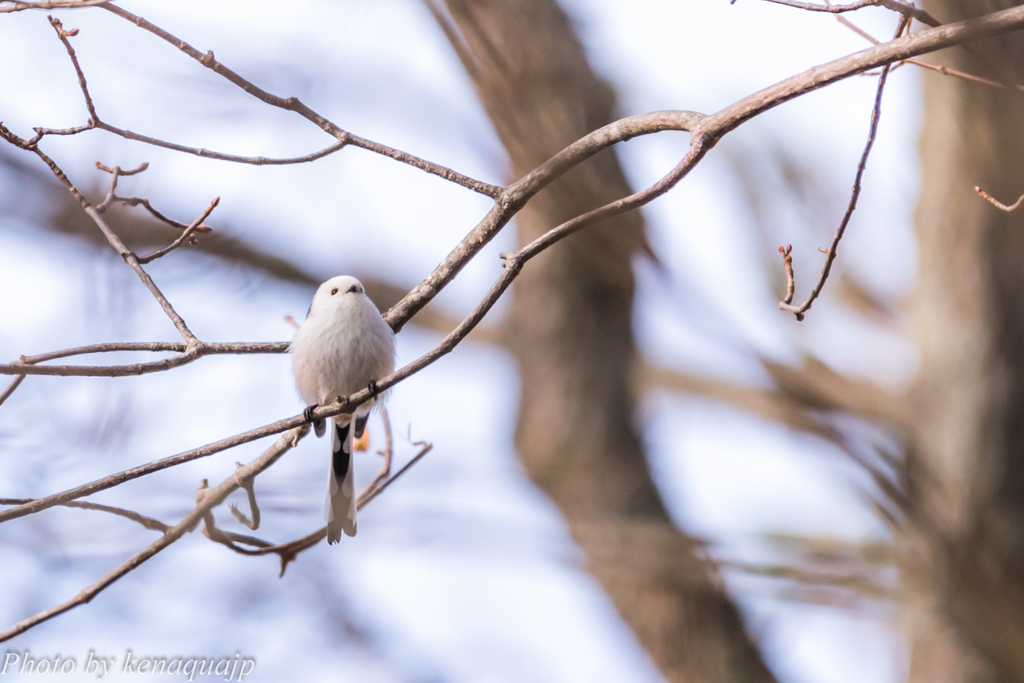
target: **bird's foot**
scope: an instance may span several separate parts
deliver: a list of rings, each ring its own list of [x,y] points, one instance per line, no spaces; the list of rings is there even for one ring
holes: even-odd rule
[[[314,404],[307,407],[303,412],[304,419],[313,426],[315,434],[319,438],[323,436],[325,432],[325,423],[323,419],[316,418],[313,413],[318,408],[318,404]]]
[[[372,399],[376,400],[379,396],[379,392],[376,380],[370,380],[367,387],[371,395]]]

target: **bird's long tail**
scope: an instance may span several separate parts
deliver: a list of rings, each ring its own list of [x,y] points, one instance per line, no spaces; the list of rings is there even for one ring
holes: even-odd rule
[[[332,454],[328,482],[328,489],[325,510],[329,545],[340,541],[342,531],[349,536],[356,536],[356,498],[354,490],[353,465],[353,438],[355,429],[361,426],[357,418],[355,426],[347,416],[339,416],[333,419],[332,442]]]

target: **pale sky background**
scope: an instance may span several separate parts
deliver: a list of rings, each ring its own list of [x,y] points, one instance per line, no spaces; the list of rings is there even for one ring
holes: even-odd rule
[[[584,567],[557,511],[523,475],[512,447],[518,380],[512,358],[495,348],[465,342],[455,353],[396,387],[389,407],[397,432],[433,442],[436,450],[361,514],[358,538],[305,552],[278,581],[276,558],[243,558],[193,533],[85,605],[0,647],[84,659],[90,648],[104,655],[256,655],[254,680],[592,683],[659,680],[660,676]],[[640,262],[636,332],[646,356],[681,370],[765,386],[757,355],[792,362],[811,352],[840,370],[897,387],[913,376],[917,359],[904,333],[858,318],[827,290],[804,324],[776,310],[780,241],[794,243],[801,298],[820,270],[820,254],[842,214],[868,125],[876,79],[854,78],[778,108],[729,135],[676,190],[643,209],[664,271]],[[412,0],[311,2],[120,2],[277,95],[294,95],[347,130],[496,184],[510,180],[501,148],[463,70],[422,3]],[[302,167],[248,167],[166,152],[97,132],[47,141],[44,147],[93,198],[105,179],[92,162],[151,168],[122,182],[121,193],[145,196],[176,219],[191,220],[217,195],[222,203],[208,223],[322,275],[370,273],[412,287],[487,211],[488,199],[390,160],[354,148]],[[286,356],[212,357],[172,372],[118,380],[30,377],[0,411],[0,496],[39,496],[299,413]],[[887,533],[852,487],[862,474],[826,445],[726,406],[674,393],[647,395],[637,415],[661,489],[677,522],[726,558],[765,559],[762,535],[775,533],[882,539]],[[623,116],[668,108],[711,112],[778,80],[867,45],[833,19],[752,0],[568,0],[593,64],[618,90]],[[53,11],[70,29],[100,115],[114,125],[186,144],[239,154],[301,156],[332,141],[304,119],[257,102],[164,42],[103,10]],[[31,200],[0,178],[0,360],[101,341],[177,339],[177,333],[136,277],[113,252],[53,234],[7,210]],[[779,680],[788,683],[888,682],[900,680],[906,663],[885,609],[857,613],[778,600],[767,583],[727,574],[728,585]],[[914,287],[919,75],[909,67],[893,72],[861,202],[840,258],[842,271],[895,306]],[[95,513],[56,509],[0,526],[5,590],[0,593],[0,620],[5,626],[70,597],[155,538],[152,531]],[[301,318],[313,292],[245,272],[216,268],[202,256],[184,249],[149,266],[150,273],[199,337],[207,341],[285,340],[292,334],[283,316]],[[17,133],[83,123],[87,117],[68,58],[41,11],[0,15],[0,119]],[[264,513],[263,539],[286,541],[321,525],[327,444],[310,437],[256,482]],[[191,507],[198,479],[221,480],[268,445],[268,440],[191,463],[93,497],[174,522]],[[790,194],[775,191],[769,161],[781,149],[812,171],[828,201],[825,224],[810,224]],[[437,300],[453,315],[468,312],[496,276],[513,235],[507,232],[486,249]],[[683,134],[660,134],[618,147],[633,186],[648,184],[674,165],[687,145]],[[735,173],[735,158],[762,165],[779,234],[759,234]],[[409,362],[439,341],[433,334],[409,327],[399,337],[400,361]],[[892,33],[895,17],[869,10],[853,18],[881,39]],[[380,463],[367,454],[355,466],[367,480]],[[5,151],[46,171],[33,154]],[[225,528],[236,529],[224,507],[216,515]],[[399,463],[415,451],[400,438]]]

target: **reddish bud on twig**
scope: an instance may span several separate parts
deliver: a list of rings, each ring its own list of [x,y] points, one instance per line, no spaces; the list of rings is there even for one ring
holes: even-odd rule
[[[999,209],[1008,213],[1012,213],[1019,209],[1024,202],[1024,194],[1013,204],[1008,206],[1000,202],[976,185],[974,190],[983,198]]]

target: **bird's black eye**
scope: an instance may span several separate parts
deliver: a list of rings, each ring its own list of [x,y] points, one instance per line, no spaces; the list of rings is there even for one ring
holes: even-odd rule
[[[331,294],[334,295],[338,293],[338,288],[334,288],[331,290]]]
[[[347,291],[347,293],[355,293],[359,292],[359,286],[357,285],[352,285]]]

